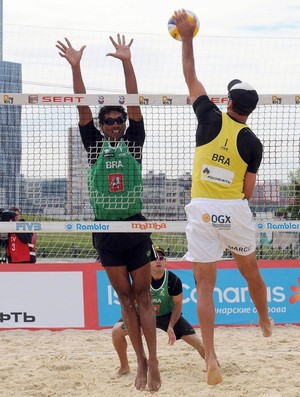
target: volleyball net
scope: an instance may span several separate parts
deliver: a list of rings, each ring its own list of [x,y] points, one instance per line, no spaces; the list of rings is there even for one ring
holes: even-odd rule
[[[0,98],[1,173],[0,186],[0,207],[7,209],[14,206],[20,207],[26,222],[0,222],[0,233],[25,232],[34,232],[38,233],[37,258],[50,259],[93,260],[97,257],[91,241],[90,232],[151,232],[154,243],[164,247],[171,258],[180,259],[186,253],[185,224],[186,218],[184,208],[190,200],[191,177],[197,119],[186,95],[158,95],[90,94],[82,95],[1,93]],[[258,257],[262,259],[299,258],[300,242],[300,162],[299,158],[300,144],[300,95],[261,95],[259,105],[248,120],[248,124],[264,145],[264,156],[259,171],[253,197],[250,202],[257,230]],[[141,106],[145,124],[146,138],[143,150],[142,172],[143,178],[143,214],[147,218],[147,222],[95,222],[88,187],[88,157],[81,140],[78,125],[78,104],[91,106],[96,125],[100,105],[121,105],[127,106]],[[227,103],[227,95],[211,95],[211,100],[224,110]],[[134,197],[129,194],[124,200],[124,205]],[[119,183],[116,170],[113,183]],[[223,258],[231,256],[226,251]]]

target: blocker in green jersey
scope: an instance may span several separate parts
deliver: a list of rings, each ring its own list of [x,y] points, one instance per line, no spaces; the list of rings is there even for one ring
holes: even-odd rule
[[[91,203],[96,220],[116,221],[121,220],[146,220],[141,213],[142,207],[142,179],[141,175],[142,151],[145,139],[144,123],[140,106],[128,106],[126,111],[124,107],[118,105],[114,106],[103,106],[98,114],[100,130],[95,126],[92,112],[89,106],[78,106],[79,120],[79,126],[82,142],[87,152],[89,161],[88,182]],[[149,233],[100,233],[93,233],[93,242],[101,262],[105,269],[112,286],[117,293],[122,311],[122,315],[126,324],[130,324],[129,333],[137,358],[137,371],[134,384],[137,390],[148,390],[153,393],[160,388],[161,382],[156,349],[156,337],[155,316],[152,304],[150,290],[150,279],[151,241]],[[105,55],[121,60],[124,74],[127,94],[137,94],[138,90],[136,78],[131,59],[131,47],[133,40],[126,44],[125,37],[118,34],[116,42],[111,36],[110,39],[116,51]],[[60,55],[68,61],[71,66],[72,72],[74,93],[82,94],[86,93],[81,72],[80,62],[85,46],[76,51],[67,38],[66,43],[58,41],[56,47],[60,50]],[[148,358],[145,353],[142,341],[142,332],[146,339],[148,351]],[[134,304],[136,299],[140,310],[138,316]]]

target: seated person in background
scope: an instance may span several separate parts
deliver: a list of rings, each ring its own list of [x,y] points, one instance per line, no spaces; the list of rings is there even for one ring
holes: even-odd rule
[[[8,241],[6,249],[6,252],[8,263],[36,263],[36,233],[8,233]],[[21,218],[22,214],[20,208],[16,207],[12,207],[8,210],[15,212],[16,216],[12,221],[18,222],[19,221],[26,221]]]
[[[169,344],[173,345],[177,339],[181,339],[196,349],[203,359],[205,358],[205,352],[200,338],[196,333],[192,326],[182,315],[182,300],[183,298],[182,283],[179,277],[175,275],[172,271],[165,269],[166,261],[166,256],[164,250],[160,247],[156,247],[157,258],[151,261],[151,289],[152,300],[156,315],[156,327],[163,330],[168,333],[169,340]],[[124,323],[122,319],[114,325],[112,332],[112,341],[120,361],[120,366],[117,372],[119,376],[128,373],[130,369],[127,356],[127,344],[126,337],[128,334]]]

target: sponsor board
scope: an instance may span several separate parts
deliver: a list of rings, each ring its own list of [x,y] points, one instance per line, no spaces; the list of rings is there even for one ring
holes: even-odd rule
[[[256,310],[250,297],[246,282],[237,269],[219,269],[214,295],[216,316],[216,325],[249,325],[258,323],[258,318]],[[300,324],[300,268],[263,268],[261,272],[267,287],[267,293],[270,316],[274,319],[275,323],[289,323]],[[113,326],[116,321],[121,317],[121,311],[119,301],[116,293],[110,284],[105,272],[98,270],[97,275],[98,303],[98,312],[99,326]],[[197,294],[192,270],[188,269],[185,270],[173,269],[171,270],[180,277],[183,285],[183,316],[193,325],[198,325],[198,321],[196,309]]]
[[[45,271],[39,272],[35,271],[11,272],[1,272],[0,283],[0,328],[71,328],[84,327],[83,277],[82,272],[76,271]]]

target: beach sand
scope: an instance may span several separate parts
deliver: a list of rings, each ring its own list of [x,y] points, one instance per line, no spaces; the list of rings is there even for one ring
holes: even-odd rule
[[[131,368],[131,372],[119,378],[115,376],[118,360],[111,341],[111,329],[101,331],[77,330],[50,331],[46,330],[37,331],[19,330],[0,331],[0,350],[1,354],[0,371],[0,397],[119,397],[151,396],[148,391],[137,391],[133,386],[136,366],[134,352],[129,342],[128,352]],[[292,397],[300,397],[300,327],[291,325],[275,327],[274,334],[270,339],[262,337],[259,327],[216,327],[215,338],[216,349],[223,376],[223,382],[216,386],[209,386],[206,382],[205,363],[195,350],[182,341],[177,341],[174,346],[168,345],[167,334],[158,329],[158,354],[163,387],[154,395],[168,397]]]

